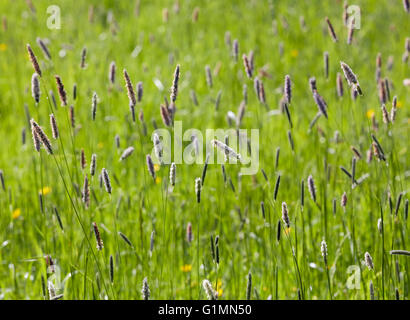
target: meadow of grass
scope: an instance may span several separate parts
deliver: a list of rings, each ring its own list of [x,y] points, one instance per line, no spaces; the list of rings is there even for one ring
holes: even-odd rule
[[[410,75],[405,43],[409,36],[410,20],[402,1],[356,0],[353,4],[361,8],[360,30],[355,28],[351,44],[346,43],[350,29],[343,24],[344,1],[193,1],[113,1],[20,1],[2,0],[0,4],[2,27],[0,31],[0,132],[2,151],[0,155],[0,299],[143,299],[150,292],[149,299],[207,299],[202,280],[209,279],[212,293],[220,299],[409,299],[409,257],[405,254],[390,254],[390,250],[409,250],[408,205],[409,85],[404,82]],[[220,164],[209,164],[201,191],[201,202],[197,202],[195,179],[202,176],[204,165],[176,163],[175,186],[169,182],[170,164],[155,165],[155,180],[147,169],[146,156],[152,152],[153,120],[159,128],[168,128],[161,119],[160,105],[169,100],[176,65],[181,68],[174,120],[182,121],[183,129],[236,128],[226,120],[228,111],[236,113],[243,99],[243,86],[247,85],[247,99],[241,129],[259,129],[259,172],[254,175],[239,175],[240,164],[225,164],[226,182]],[[134,87],[142,81],[143,97],[135,106],[136,122],[132,118],[122,69],[127,71]],[[53,154],[48,154],[43,146],[38,153],[33,146],[31,118],[40,125],[51,142]],[[41,68],[39,104],[32,95],[32,76],[35,71],[27,53],[27,43],[31,46]],[[347,63],[358,78],[363,95],[353,98],[339,61]],[[327,119],[323,114],[309,127],[319,110],[308,82],[315,76],[317,91],[326,102]],[[61,15],[61,29],[47,28],[49,5],[58,5]],[[290,122],[283,107],[285,75],[291,80]],[[395,121],[384,122],[381,106],[384,100],[390,119],[393,96],[397,96]],[[261,103],[253,88],[256,75],[263,83],[267,103]],[[60,76],[67,94],[67,105],[62,107],[54,75]],[[252,80],[246,76],[242,55],[249,57],[254,56]],[[381,83],[376,81],[376,59],[380,52],[380,78],[389,85],[381,95]],[[109,194],[99,178],[103,168],[107,169],[112,190]],[[59,129],[59,139],[53,139],[49,119],[53,112]],[[86,175],[89,182],[89,208],[84,202],[82,192]],[[339,97],[336,88],[337,73],[341,74],[344,92]],[[103,248],[98,251],[93,222],[98,226]],[[108,79],[111,61],[117,65],[114,84]],[[326,16],[333,25],[338,41],[334,42],[329,34]],[[40,37],[50,51],[51,59],[47,58],[37,42]],[[97,156],[95,176],[89,173],[92,154]],[[128,158],[118,161],[128,146],[135,149]],[[208,85],[205,68],[209,64],[213,85]],[[98,96],[94,121],[92,111],[93,93]],[[233,56],[235,38],[238,42],[238,60]],[[310,175],[315,183],[315,197],[311,193]],[[327,77],[324,60],[325,51],[329,57]],[[283,215],[284,205],[289,217],[289,228]],[[81,65],[83,47],[86,51],[83,69]],[[355,174],[350,178],[340,167]],[[72,127],[71,105],[76,121]],[[56,107],[52,102],[50,91],[55,95]],[[192,91],[197,95],[197,105],[192,98]],[[82,169],[82,149],[86,163]],[[186,233],[191,228],[192,240]]]

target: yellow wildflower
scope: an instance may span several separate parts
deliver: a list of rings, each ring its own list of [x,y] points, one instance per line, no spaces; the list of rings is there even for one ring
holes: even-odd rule
[[[158,164],[154,164],[154,171],[156,172],[160,170],[160,165]]]
[[[47,186],[43,187],[42,189],[40,189],[39,193],[40,193],[44,196],[50,193],[51,192],[51,188]]]
[[[374,115],[375,113],[376,112],[372,109],[369,109],[366,114],[367,118],[371,119]]]
[[[159,184],[161,181],[161,177],[156,177],[155,182],[157,184]]]
[[[218,297],[221,297],[223,293],[222,287],[221,289],[219,286],[217,293],[218,293]]]
[[[21,214],[21,210],[22,209],[18,208],[14,210],[13,210],[12,214],[12,218],[15,219],[17,219]]]
[[[296,58],[298,55],[298,50],[294,49],[295,50],[291,50],[291,57]]]
[[[102,149],[104,146],[105,145],[101,142],[100,141],[97,145],[98,149]]]
[[[188,264],[183,265],[181,267],[181,271],[184,272],[190,272],[192,269],[192,265]]]

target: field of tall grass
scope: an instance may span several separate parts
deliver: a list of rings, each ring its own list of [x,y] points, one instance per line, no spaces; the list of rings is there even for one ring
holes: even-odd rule
[[[307,1],[244,0],[236,1],[162,0],[20,1],[0,1],[0,138],[2,150],[0,157],[0,299],[304,299],[308,300],[371,299],[408,299],[410,278],[408,202],[409,162],[410,14],[407,0]],[[169,152],[157,129],[163,129],[199,163],[174,158],[164,161]],[[202,139],[207,129],[232,129],[233,136],[213,137],[210,156]],[[244,173],[242,160],[255,154],[256,172]],[[242,150],[234,142],[239,129],[246,130],[249,139]],[[177,124],[184,130],[195,129],[182,140]],[[250,140],[251,129],[257,129],[258,139]],[[226,158],[226,163],[216,163],[217,154]]]

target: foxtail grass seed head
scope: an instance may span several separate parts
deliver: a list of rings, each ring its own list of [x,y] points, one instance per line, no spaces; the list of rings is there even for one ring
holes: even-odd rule
[[[390,87],[389,80],[388,78],[384,78],[384,84],[385,88],[386,96],[387,101],[390,101]]]
[[[154,151],[156,156],[158,160],[162,163],[163,150],[161,142],[157,133],[154,133],[153,137]]]
[[[377,67],[376,69],[375,76],[376,81],[378,84],[381,78],[381,68]]]
[[[291,150],[294,151],[294,143],[291,132],[292,131],[288,130],[287,133],[289,143],[291,147]]]
[[[96,169],[96,162],[97,156],[96,154],[92,154],[91,158],[90,167],[90,175],[93,176],[95,175]]]
[[[358,96],[358,94],[357,90],[353,87],[352,86],[350,90],[351,92],[351,98],[354,102],[357,98]]]
[[[150,252],[152,255],[152,253],[154,249],[155,232],[154,230],[151,232],[150,243]]]
[[[346,207],[347,201],[347,196],[346,192],[344,192],[341,198],[341,207],[344,208]]]
[[[33,141],[34,147],[37,152],[40,152],[41,144],[40,138],[39,137],[36,131],[34,126],[32,124],[31,128]]]
[[[264,87],[264,85],[262,81],[259,81],[259,100],[262,104],[266,104],[266,97]]]
[[[88,209],[90,204],[90,193],[89,182],[87,174],[86,174],[84,178],[84,181],[82,195],[82,200],[85,205],[85,208]]]
[[[202,173],[201,180],[202,186],[203,186],[205,181],[208,165],[209,160],[210,156],[209,152],[206,156],[206,157]]]
[[[148,155],[146,155],[146,159],[147,165],[148,170],[154,181],[155,181],[156,177],[155,171],[154,169],[154,165],[151,157],[148,153]]]
[[[69,113],[71,126],[74,130],[75,128],[75,116],[74,107],[72,104],[69,109]]]
[[[108,77],[110,83],[113,84],[115,83],[116,71],[116,65],[114,61],[113,61],[110,63]]]
[[[407,12],[405,13],[410,13],[410,1],[408,0],[403,0],[403,4],[404,10]]]
[[[390,71],[392,70],[394,62],[394,58],[393,56],[389,56],[388,58],[387,65],[387,70]]]
[[[49,93],[50,98],[52,103],[52,105],[55,109],[57,108],[57,104],[53,90],[50,90]]]
[[[160,108],[161,117],[164,124],[164,125],[168,127],[172,125],[171,117],[167,109],[164,105],[161,105]]]
[[[291,80],[289,75],[287,75],[285,76],[284,89],[284,93],[286,98],[287,104],[290,104],[291,102],[292,95]]]
[[[104,246],[103,247],[103,242],[101,238],[101,237],[97,224],[94,222],[92,223],[93,227],[94,233],[96,240],[96,244],[97,242],[96,248],[100,251],[102,250]]]
[[[392,123],[394,123],[396,119],[397,109],[396,107],[392,107],[390,113],[390,119]]]
[[[370,298],[371,300],[375,300],[374,289],[373,283],[371,279],[369,285]]]
[[[277,235],[276,239],[277,237],[277,242],[279,242],[281,237],[281,222],[279,218],[277,225]]]
[[[387,95],[386,90],[385,83],[381,78],[378,83],[378,88],[379,100],[381,104],[383,104],[387,103]]]
[[[237,153],[231,148],[226,144],[218,140],[212,140],[212,144],[219,149],[224,152],[227,156],[227,157],[231,157],[240,161],[241,161],[241,155]]]
[[[252,275],[250,270],[247,277],[247,283],[246,296],[246,300],[251,300],[252,281]]]
[[[199,7],[195,7],[192,14],[192,22],[194,22],[194,23],[198,21],[199,11],[200,11]]]
[[[5,191],[5,186],[4,175],[3,170],[0,170],[0,181],[3,191]]]
[[[137,101],[140,102],[141,102],[143,94],[143,83],[140,81],[139,81],[136,86],[137,96]]]
[[[114,281],[114,260],[112,255],[110,255],[109,262],[110,278],[110,282],[113,283]]]
[[[150,291],[147,278],[146,276],[143,280],[142,290],[141,291],[142,295],[142,299],[145,300],[149,300],[150,295]]]
[[[274,200],[276,201],[279,189],[281,176],[279,174],[278,176],[275,184],[274,195]]]
[[[77,86],[76,82],[73,86],[73,100],[76,100],[77,94]]]
[[[64,88],[64,86],[60,77],[61,76],[55,75],[56,82],[59,95],[61,103],[61,106],[66,106],[67,104],[67,99],[66,92]]]
[[[96,113],[97,109],[98,97],[96,92],[94,92],[92,98],[92,106],[91,108],[92,120],[95,121]]]
[[[238,41],[236,38],[233,42],[232,47],[232,56],[233,56],[235,61],[237,62],[238,60],[239,50],[239,46]]]
[[[59,132],[56,120],[54,114],[50,114],[50,126],[52,130],[52,135],[54,139],[58,139],[59,135]]]
[[[353,16],[350,22],[349,29],[348,28],[347,44],[350,45],[352,43],[353,39],[354,30],[355,20]]]
[[[392,108],[396,108],[397,106],[397,96],[394,96],[392,102]]]
[[[201,191],[202,187],[201,178],[199,178],[199,177],[195,179],[195,191],[197,202],[198,203],[200,203],[201,197]]]
[[[315,203],[316,201],[316,189],[314,181],[312,175],[309,175],[308,180],[307,178],[308,188],[309,192],[311,196],[311,198]]]
[[[212,287],[212,285],[210,281],[206,279],[202,281],[202,284],[203,288],[208,299],[209,300],[217,300],[217,293]]]
[[[321,245],[321,252],[325,265],[327,265],[327,254],[328,256],[327,249],[327,245],[325,240],[322,240]]]
[[[358,94],[363,95],[357,77],[353,72],[351,68],[345,63],[341,61],[340,62],[341,68],[348,83],[348,85],[355,89],[355,92],[356,90]]]
[[[380,160],[386,161],[386,160],[383,149],[380,144],[376,137],[372,134],[371,135],[373,142],[372,144],[373,150],[374,155]]]
[[[328,17],[326,17],[325,20],[328,26],[328,30],[331,37],[334,42],[337,42],[338,40],[338,39],[334,30],[333,26],[330,21]]]
[[[221,166],[222,173],[224,184],[226,184],[227,180],[226,172],[225,167],[222,163]]]
[[[56,296],[56,290],[54,284],[53,285],[52,281],[47,281],[48,285],[48,289],[49,295],[50,300],[54,300],[54,299]]]
[[[353,146],[351,146],[351,149],[354,154],[354,158],[357,159],[362,159],[362,156],[359,150]],[[354,164],[353,162],[352,167],[357,163],[353,160]]]
[[[39,103],[40,97],[40,88],[38,75],[37,73],[33,73],[31,81],[32,95],[37,105]]]
[[[328,79],[329,75],[329,53],[326,51],[323,56],[324,62],[324,70],[325,78]]]
[[[131,146],[131,147],[126,148],[123,152],[120,158],[120,161],[122,161],[129,157],[134,151],[134,147]]]
[[[35,132],[37,136],[37,138],[44,146],[44,147],[48,154],[53,154],[53,152],[51,144],[48,138],[41,127],[33,120],[35,119],[31,119],[30,123],[31,121],[32,132]],[[38,152],[39,150],[39,146],[38,142],[34,141],[36,140],[34,133],[33,134],[33,138],[35,147]]]
[[[129,100],[129,104],[130,108],[134,107],[136,104],[136,99],[135,94],[132,83],[129,76],[128,72],[124,68],[123,72],[125,83],[125,85],[127,92]]]
[[[187,225],[186,235],[188,243],[191,243],[193,239],[192,228],[192,224],[189,222]]]
[[[190,90],[190,97],[192,101],[195,106],[198,106],[199,103],[198,102],[197,96],[195,90]]]
[[[390,120],[389,114],[385,105],[386,104],[382,104],[381,108],[382,114],[382,118],[384,123],[387,124],[391,121]]]
[[[395,216],[397,217],[399,209],[400,209],[400,206],[403,195],[403,192],[400,192],[397,199],[395,209]]]
[[[213,84],[212,76],[210,66],[208,65],[205,66],[206,81],[209,88],[212,88]]]
[[[121,232],[118,232],[118,234],[123,240],[123,241],[131,247],[133,247],[133,244],[132,243],[126,235]]]
[[[170,170],[170,174],[169,179],[170,177],[170,182],[171,186],[175,186],[176,176],[176,165],[173,161],[173,163],[171,163]]]
[[[365,263],[369,270],[373,270],[374,269],[373,260],[369,253],[367,251],[365,254]]]
[[[173,82],[172,84],[170,98],[171,102],[175,102],[177,98],[178,92],[178,84],[180,77],[180,66],[179,63],[176,67],[174,74]]]
[[[80,66],[82,70],[83,69],[86,67],[85,59],[86,59],[87,50],[86,47],[84,47],[81,52],[81,62]]]
[[[51,56],[49,51],[46,45],[42,39],[38,37],[37,36],[36,41],[37,43],[46,58],[46,59],[51,60]]]
[[[219,244],[219,236],[216,236],[215,241],[215,251],[216,249],[215,256],[215,261],[218,266],[219,266],[220,261]]]
[[[291,227],[290,226],[290,220],[289,218],[287,204],[284,202],[282,202],[282,219],[287,228]]]
[[[327,110],[327,105],[323,98],[315,91],[313,94],[313,97],[316,104],[320,113],[324,115],[327,120],[328,118]]]
[[[343,83],[341,74],[339,72],[337,73],[336,84],[338,97],[342,97],[343,95],[344,90],[343,89]]]
[[[265,219],[265,205],[263,201],[261,201],[260,206],[261,206],[261,210],[263,219]]]
[[[260,101],[260,81],[258,77],[255,77],[254,80],[254,90],[259,101]]]
[[[312,93],[313,93],[317,90],[316,83],[316,79],[315,77],[311,77],[310,79],[309,77],[309,85]]]
[[[81,155],[80,162],[82,171],[83,170],[86,168],[86,159],[84,149],[81,149]]]
[[[243,54],[243,57],[242,55],[245,71],[247,76],[250,80],[252,77],[252,69],[249,61],[247,56],[245,55],[247,54]]]
[[[112,190],[112,188],[109,176],[107,171],[104,167],[101,172],[105,188],[107,192],[107,193],[111,194]]]
[[[382,66],[382,56],[380,52],[377,54],[376,61],[376,68],[380,69]]]
[[[241,126],[243,117],[244,117],[245,113],[246,105],[245,101],[242,100],[240,106],[239,104],[238,114],[236,118],[236,126],[239,128]]]
[[[38,63],[38,61],[30,45],[28,43],[27,45],[27,49],[29,56],[30,60],[35,71],[41,78],[42,74],[40,67]]]

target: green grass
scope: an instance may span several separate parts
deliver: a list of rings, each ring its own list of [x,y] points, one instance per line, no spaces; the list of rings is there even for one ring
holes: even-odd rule
[[[361,7],[361,30],[355,30],[352,46],[346,43],[347,28],[342,25],[343,1],[181,1],[179,14],[173,11],[174,1],[141,1],[139,16],[135,16],[135,1],[86,1],[78,2],[56,1],[35,1],[36,13],[31,12],[25,1],[1,1],[0,11],[7,20],[7,29],[0,30],[0,170],[4,171],[5,189],[0,188],[0,299],[43,299],[41,276],[54,283],[65,299],[141,299],[142,280],[147,277],[151,299],[207,299],[201,283],[205,278],[221,291],[220,299],[245,299],[249,292],[252,299],[313,299],[370,299],[369,284],[373,282],[376,299],[395,299],[396,287],[401,299],[409,299],[409,256],[388,254],[391,249],[409,250],[409,223],[404,213],[408,190],[409,88],[403,85],[403,79],[410,77],[409,63],[402,63],[410,22],[401,2],[359,0],[353,3]],[[176,164],[176,187],[169,188],[169,164],[157,170],[158,182],[154,183],[148,172],[145,157],[152,149],[152,119],[163,129],[159,106],[169,94],[176,63],[181,65],[181,73],[175,119],[182,121],[183,129],[227,129],[226,113],[230,110],[236,113],[241,102],[243,84],[248,85],[248,102],[241,128],[259,130],[259,168],[267,172],[267,182],[260,171],[255,175],[238,177],[240,165],[225,164],[228,181],[224,183],[220,165],[209,164],[199,205],[196,201],[195,178],[202,176],[203,165]],[[252,50],[255,54],[255,73],[264,66],[270,77],[258,76],[264,83],[268,110],[278,110],[285,74],[292,79],[291,128],[285,114],[269,115],[267,109],[257,101],[252,82],[246,76],[241,57]],[[398,96],[399,106],[394,124],[383,124],[375,72],[376,56],[380,51],[382,58],[382,76],[391,82],[391,97]],[[133,83],[144,82],[143,100],[136,107],[137,115],[143,109],[148,134],[144,137],[141,122],[132,123],[122,72],[126,67]],[[358,77],[364,94],[353,101],[344,78],[344,97],[338,98],[336,92],[336,74],[341,71],[339,61],[345,61]],[[25,104],[29,113],[43,128],[51,140],[55,155],[33,149]],[[85,208],[73,185],[81,187],[93,153],[97,154],[97,174],[90,181],[92,192],[90,209]],[[36,106],[31,94],[32,67],[26,51],[26,43],[31,44],[42,69],[40,104]],[[309,124],[318,112],[307,80],[316,76],[318,91],[327,103],[329,120],[321,117],[310,132]],[[352,145],[364,156],[356,162],[356,179],[367,173],[369,177],[353,190],[349,178],[338,168],[342,166],[351,172]],[[371,134],[376,135],[388,160],[366,162],[366,152],[371,146]],[[52,4],[61,7],[61,30],[47,29],[47,7]],[[361,268],[360,289],[347,289],[348,269],[352,264]],[[277,242],[277,225],[281,218],[281,202],[287,202],[291,226],[286,232],[282,222],[281,239]],[[68,107],[61,107],[54,78],[57,73],[61,77],[68,95]],[[98,175],[103,167],[109,171],[113,191],[111,195],[99,186]],[[227,30],[239,43],[239,59],[236,64],[224,38]],[[62,139],[52,140],[48,116],[54,112]],[[52,60],[47,61],[36,43],[36,37],[47,38]],[[213,263],[210,240],[219,235],[220,264]],[[111,88],[107,79],[110,61],[117,62],[116,84]],[[311,200],[306,184],[310,174],[316,183],[317,204]],[[219,70],[210,89],[206,84],[205,65]],[[47,272],[45,254],[53,257],[60,279]],[[91,222],[99,226],[104,248],[98,252]],[[330,39],[325,21],[327,15],[333,24],[339,40],[336,44]],[[99,98],[95,122],[91,120],[91,100],[94,90]],[[323,57],[325,51],[330,52],[329,79],[325,79]],[[76,130],[71,130],[68,113],[70,104],[75,108]],[[124,161],[118,161],[124,148],[134,146],[134,153]],[[374,270],[369,270],[364,263],[365,251],[373,257]],[[325,238],[327,245],[327,270],[321,254],[321,242]],[[82,172],[80,165],[81,148],[86,152],[87,168]],[[87,47],[86,68],[80,69],[82,47]],[[186,232],[188,222],[192,223],[193,241],[188,244]],[[47,95],[53,89],[58,107],[54,109]],[[52,190],[43,195],[42,211],[38,195],[45,186]],[[110,254],[114,262],[114,283],[110,282]],[[190,90],[195,90],[200,105],[195,106],[190,97]],[[348,195],[345,211],[339,204],[344,191]],[[373,109],[379,130],[374,129],[369,114]],[[279,174],[281,178],[276,201],[274,197],[275,182]],[[307,31],[299,27],[299,16],[305,16]],[[404,194],[396,217],[395,208],[400,191]],[[94,5],[93,23],[88,20],[89,5]],[[287,135],[290,129],[294,142],[294,152],[290,147]],[[304,206],[301,206],[301,180],[305,186]],[[163,8],[169,9],[169,22],[163,22]],[[197,6],[199,11],[198,21],[192,22],[192,13]],[[64,230],[60,228],[53,206],[58,209]],[[215,110],[215,98],[222,91],[219,109]],[[392,69],[386,68],[389,55],[395,60]],[[73,100],[72,89],[75,82],[78,88],[77,99]],[[159,79],[165,88],[160,92],[153,79]],[[377,223],[380,217],[384,223],[383,232],[379,233]],[[107,11],[112,11],[115,22],[107,22]],[[275,153],[280,147],[279,165],[275,167]],[[122,232],[132,243],[132,248],[117,233]],[[119,134],[121,147],[116,149],[114,137]],[[22,145],[22,128],[26,129],[26,144]],[[252,289],[247,288],[249,271],[252,276]],[[335,130],[340,132],[340,143],[334,141]],[[154,246],[150,252],[150,238],[154,230]],[[265,220],[259,205],[265,203]],[[273,33],[273,21],[277,22],[277,33]],[[333,215],[333,198],[338,204]],[[394,206],[390,210],[389,191]],[[284,28],[283,18],[290,27]]]

